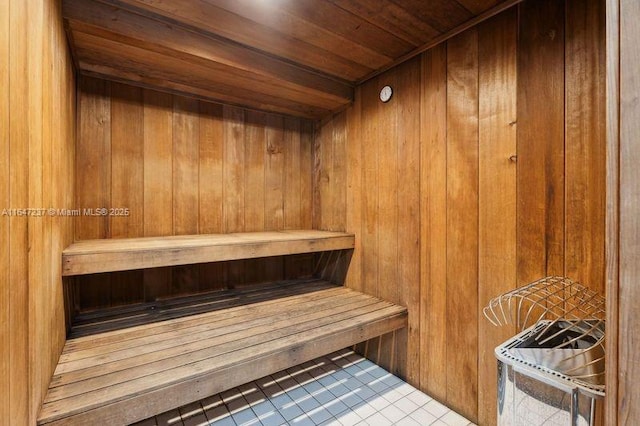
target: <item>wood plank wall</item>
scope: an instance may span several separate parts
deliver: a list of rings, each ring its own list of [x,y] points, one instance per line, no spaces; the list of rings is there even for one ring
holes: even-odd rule
[[[386,336],[359,346],[368,355],[474,421],[484,425],[495,423],[495,360],[492,349],[515,331],[494,329],[482,316],[482,309],[491,297],[548,274],[567,274],[604,294],[605,178],[605,121],[604,2],[600,0],[529,0],[358,87],[354,106],[320,125],[315,143],[315,168],[314,227],[355,232],[357,244],[347,278],[347,286],[409,306],[409,336]],[[385,105],[378,100],[379,89],[388,83],[395,89],[393,99]]]
[[[640,343],[637,337],[640,330],[639,307],[640,287],[637,282],[640,275],[640,168],[640,146],[638,139],[640,132],[640,78],[638,71],[640,64],[640,51],[638,44],[640,33],[637,23],[640,18],[640,3],[632,0],[607,1],[608,61],[608,86],[609,180],[611,190],[609,222],[608,247],[610,258],[608,276],[609,280],[608,331],[613,329],[614,339],[608,342],[616,347],[612,350],[614,356],[607,360],[608,386],[607,424],[631,425],[640,423],[640,396],[637,390],[640,377]],[[609,383],[612,390],[609,394]]]
[[[77,206],[81,208],[129,208],[129,216],[93,217],[82,215],[76,219],[75,237],[79,240],[88,239],[311,228],[313,124],[308,121],[214,104],[94,78],[82,77],[79,83],[79,131],[77,147]],[[313,258],[303,255],[286,259],[257,260],[95,275],[76,278],[75,303],[78,310],[136,302],[254,282],[310,274]]]
[[[53,0],[9,0],[0,2],[0,122],[0,217],[0,417],[0,424],[35,424],[36,417],[65,340],[65,318],[61,272],[61,251],[74,239],[71,217],[39,216],[15,216],[3,209],[50,208],[61,209],[72,208],[74,189],[75,77],[62,23],[60,2]]]

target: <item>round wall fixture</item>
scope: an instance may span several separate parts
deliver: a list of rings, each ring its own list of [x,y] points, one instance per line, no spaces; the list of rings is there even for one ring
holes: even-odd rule
[[[385,103],[389,101],[391,98],[393,94],[393,90],[390,85],[386,85],[381,89],[380,94],[380,100]]]

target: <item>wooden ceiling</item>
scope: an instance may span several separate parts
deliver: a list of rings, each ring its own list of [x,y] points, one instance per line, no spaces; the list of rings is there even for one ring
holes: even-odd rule
[[[472,24],[507,7],[516,1],[492,0],[63,0],[63,15],[76,63],[81,73],[176,93],[273,112],[318,119],[344,107],[353,100],[353,86],[370,76]]]

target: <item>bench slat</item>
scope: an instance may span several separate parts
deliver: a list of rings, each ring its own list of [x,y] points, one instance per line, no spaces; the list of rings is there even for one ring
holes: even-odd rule
[[[80,338],[77,343],[72,339],[68,341],[38,420],[38,424],[81,424],[85,423],[122,424],[134,422],[242,384],[333,351],[406,326],[407,322],[406,309],[348,289],[324,283],[327,287],[278,299],[258,302],[217,311]],[[297,285],[290,285],[288,289],[295,293]]]

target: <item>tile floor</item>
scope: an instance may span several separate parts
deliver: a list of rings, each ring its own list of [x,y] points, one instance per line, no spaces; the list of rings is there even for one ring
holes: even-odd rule
[[[182,425],[186,426],[207,425],[225,426],[246,425],[267,426],[292,425],[296,426],[331,425],[340,426],[363,425],[381,426],[390,425],[434,425],[465,426],[474,425],[466,419],[375,364],[350,350],[345,349],[225,392],[138,423],[137,426],[151,426]]]

